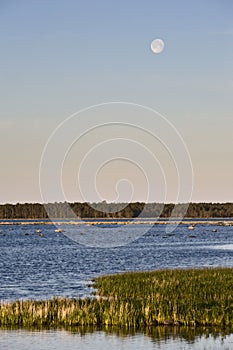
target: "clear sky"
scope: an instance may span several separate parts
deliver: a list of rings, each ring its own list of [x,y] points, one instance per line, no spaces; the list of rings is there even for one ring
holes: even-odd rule
[[[47,140],[55,128],[70,115],[86,107],[111,101],[122,101],[139,104],[155,109],[169,120],[181,134],[191,156],[194,174],[194,186],[191,201],[233,202],[233,5],[233,1],[229,0],[157,0],[117,0],[82,0],[0,0],[0,145],[1,149],[0,196],[0,203],[9,203],[42,201],[39,184],[39,170],[41,155]],[[108,170],[100,185],[103,197],[112,200],[108,195],[111,191],[106,179],[113,178],[117,182],[117,170],[120,177],[124,178],[133,173],[132,164],[127,164],[122,159],[116,167],[116,160]],[[77,171],[71,164],[77,168],[78,162],[67,165],[65,181],[68,200],[81,200],[80,191],[74,192],[69,185],[74,182],[69,176]],[[133,200],[143,200],[142,188],[144,192],[143,175],[138,174]],[[155,55],[150,49],[150,42],[156,38],[162,38],[165,44],[164,51]],[[177,185],[170,180],[171,193],[166,200],[173,200],[172,187]],[[53,183],[53,179],[48,178],[48,184]],[[102,168],[97,177],[101,177]],[[163,157],[161,152],[156,157]],[[86,174],[86,185],[89,180]],[[88,199],[92,200],[90,193]]]

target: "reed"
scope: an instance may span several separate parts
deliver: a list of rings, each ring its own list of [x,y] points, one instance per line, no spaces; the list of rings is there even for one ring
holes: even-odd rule
[[[150,272],[134,272],[100,277],[94,280],[94,286],[96,290],[96,298],[77,299],[59,298],[43,301],[18,301],[0,304],[0,326],[41,327],[52,327],[92,325],[101,325],[139,328],[152,325],[174,325],[195,326],[199,325],[229,327],[233,326],[233,268],[218,268],[208,269],[163,270]]]

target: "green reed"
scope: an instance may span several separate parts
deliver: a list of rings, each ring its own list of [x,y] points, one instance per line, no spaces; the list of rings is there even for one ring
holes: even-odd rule
[[[208,269],[163,270],[150,272],[134,272],[100,277],[94,280],[94,288],[96,288],[96,298],[78,299],[59,298],[43,301],[18,301],[0,304],[0,326],[11,326],[36,327],[46,326],[53,327],[83,325],[100,325],[128,327],[143,327],[153,325],[174,324],[187,326],[206,325],[225,326],[233,326],[233,268],[218,268]]]

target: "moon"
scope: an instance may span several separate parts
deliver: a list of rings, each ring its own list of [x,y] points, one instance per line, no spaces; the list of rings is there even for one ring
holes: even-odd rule
[[[157,54],[161,53],[164,49],[164,45],[165,45],[163,40],[158,38],[156,39],[154,39],[151,43],[151,48],[152,52]]]

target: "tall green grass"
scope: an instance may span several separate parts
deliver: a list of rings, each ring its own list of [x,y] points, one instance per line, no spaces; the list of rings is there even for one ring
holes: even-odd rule
[[[128,273],[100,277],[94,280],[97,298],[78,299],[56,298],[46,301],[18,301],[0,304],[0,326],[53,327],[83,325],[112,325],[137,328],[153,325],[174,324],[187,326],[206,325],[225,326],[233,326],[233,268],[217,268],[209,269],[168,270],[148,272]]]
[[[140,311],[140,316],[136,319],[142,321],[148,324],[155,324],[174,323],[186,325],[233,325],[233,268],[216,268],[214,269],[166,270],[162,271],[131,273],[126,273],[113,276],[104,276],[96,280],[95,286],[98,290],[98,294],[102,296],[107,296],[119,301],[128,309]],[[135,319],[135,313],[133,313],[132,320]]]

